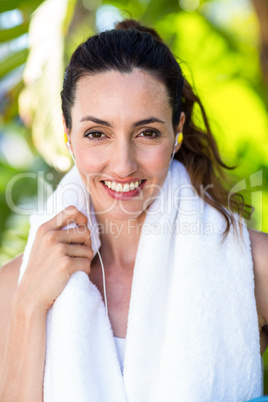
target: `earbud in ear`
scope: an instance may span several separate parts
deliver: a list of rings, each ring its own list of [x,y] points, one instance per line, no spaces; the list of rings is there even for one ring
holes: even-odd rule
[[[178,144],[181,144],[183,140],[183,134],[184,133],[180,132],[177,140]]]
[[[174,145],[174,149],[177,145],[177,144],[181,144],[183,140],[183,133],[181,132],[179,133],[177,133],[176,136]]]
[[[176,148],[177,145],[182,143],[183,139],[183,133],[181,132],[179,133],[177,133],[175,139],[174,143],[173,154],[172,153],[170,162],[171,163],[174,157]]]
[[[64,134],[64,141],[66,145],[69,141],[68,135],[65,133]]]
[[[74,162],[75,164],[75,159],[71,149],[69,138],[68,134],[64,133],[64,141],[71,155]]]
[[[70,145],[69,138],[68,134],[64,133],[64,141],[69,151],[72,153],[71,150]]]

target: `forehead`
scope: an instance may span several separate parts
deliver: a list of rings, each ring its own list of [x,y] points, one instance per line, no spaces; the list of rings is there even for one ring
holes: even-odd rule
[[[117,71],[110,71],[99,73],[93,76],[86,76],[80,79],[77,84],[75,102],[72,111],[77,117],[82,116],[89,112],[93,112],[114,116],[122,115],[125,119],[128,116],[134,118],[136,116],[147,115],[151,113],[171,116],[171,109],[168,98],[167,90],[164,84],[160,82],[150,73],[138,69],[134,69],[129,73],[121,73]]]

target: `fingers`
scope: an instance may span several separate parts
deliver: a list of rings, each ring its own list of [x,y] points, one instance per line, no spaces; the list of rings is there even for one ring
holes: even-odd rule
[[[93,253],[92,249],[84,245],[79,245],[75,244],[77,245],[65,245],[65,249],[66,248],[65,254],[71,257],[80,258],[86,258],[91,261],[93,258]]]
[[[75,272],[79,271],[83,271],[87,273],[88,274],[90,273],[91,263],[91,261],[87,258],[80,257],[74,258],[70,258],[66,257],[67,265],[66,267],[69,273],[69,275],[71,275]]]
[[[84,245],[79,245],[77,244],[71,245],[64,243],[58,243],[54,248],[54,256],[58,262],[58,266],[60,266],[62,270],[69,273],[69,275],[78,270],[85,270],[86,272],[90,272],[90,268],[92,259],[93,259],[94,253],[92,249]]]
[[[63,230],[53,230],[49,231],[49,236],[52,236],[51,240],[57,242],[68,243],[83,244],[89,247],[91,247],[91,234],[86,225],[81,225],[76,228],[74,228]]]
[[[79,225],[86,225],[87,223],[87,217],[75,207],[73,206],[69,206],[59,213],[54,217],[50,220],[46,222],[42,225],[42,230],[46,231],[55,229],[59,229],[73,222],[77,223]]]

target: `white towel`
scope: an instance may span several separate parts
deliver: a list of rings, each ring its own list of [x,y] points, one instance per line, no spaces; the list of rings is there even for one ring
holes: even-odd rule
[[[123,376],[121,373],[110,323],[99,291],[84,272],[75,272],[47,314],[47,341],[44,383],[44,402],[176,402],[245,401],[262,395],[262,381],[260,344],[254,288],[253,266],[248,231],[243,225],[244,243],[236,240],[232,230],[224,243],[220,245],[222,232],[226,224],[220,214],[194,194],[186,169],[177,161],[173,161],[162,189],[148,209],[139,243],[134,269],[127,332]],[[78,170],[74,167],[63,179],[55,193],[49,199],[45,215],[32,216],[30,233],[20,273],[20,280],[27,265],[30,251],[38,226],[68,205],[75,205],[86,215],[84,194],[80,186],[81,181]],[[96,245],[94,252],[100,245],[100,238],[96,229],[93,233]],[[92,210],[93,226],[97,222]]]

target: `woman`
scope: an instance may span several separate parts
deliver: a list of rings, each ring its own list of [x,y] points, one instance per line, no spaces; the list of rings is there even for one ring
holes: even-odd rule
[[[23,262],[21,255],[3,267],[0,273],[1,341],[1,401],[42,401],[44,391],[44,401],[198,401],[243,401],[261,396],[261,357],[267,346],[266,328],[268,316],[267,234],[245,229],[236,213],[245,214],[247,206],[241,198],[229,198],[220,178],[225,167],[220,157],[201,103],[185,79],[177,62],[155,31],[141,26],[133,20],[124,20],[115,29],[92,37],[76,49],[66,70],[62,94],[62,104],[65,132],[76,166],[67,174],[57,195],[47,203],[50,207],[56,203],[52,219],[47,210],[45,216],[34,218]],[[202,131],[193,124],[192,114],[195,103],[201,108],[206,130]],[[126,347],[125,356],[116,357],[112,336]],[[70,184],[77,185],[76,199],[72,194],[68,199],[65,191]],[[109,321],[103,312],[106,296]],[[121,361],[122,375],[118,363],[121,357]],[[93,211],[91,223],[89,209]]]

